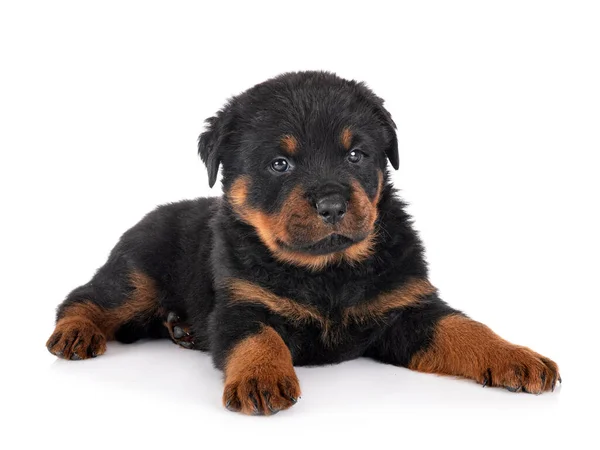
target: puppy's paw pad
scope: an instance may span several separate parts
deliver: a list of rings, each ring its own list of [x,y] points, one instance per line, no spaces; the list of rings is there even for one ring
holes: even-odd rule
[[[46,343],[48,350],[53,354],[58,357],[69,360],[81,360],[95,357],[106,352],[106,338],[99,328],[86,318],[71,317],[73,318],[64,318],[59,321],[53,333]]]
[[[553,391],[560,376],[557,364],[551,360],[538,354],[527,348],[515,346],[503,352],[500,352],[489,362],[490,366],[480,381],[485,386],[495,386],[502,387],[512,392],[522,392],[540,394],[545,391]]]
[[[195,344],[194,339],[189,326],[181,321],[180,317],[174,312],[169,312],[165,321],[164,324],[168,331],[173,342],[184,348],[189,349],[193,348]]]
[[[287,409],[294,405],[299,398],[301,393],[298,381],[295,376],[272,377],[266,376],[251,376],[238,381],[231,382],[226,384],[223,396],[223,402],[226,408],[232,411],[253,415],[272,415],[282,410]]]

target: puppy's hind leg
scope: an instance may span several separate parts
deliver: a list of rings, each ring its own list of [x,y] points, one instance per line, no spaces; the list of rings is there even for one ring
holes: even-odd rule
[[[122,267],[118,270],[109,264],[100,269],[90,282],[74,290],[58,308],[56,327],[46,344],[49,351],[58,357],[69,360],[80,360],[98,356],[106,351],[106,341],[115,339],[125,342],[130,342],[149,335],[165,314],[158,302],[158,292],[154,280],[139,270],[128,270]]]
[[[167,329],[170,337],[173,342],[184,348],[189,349],[194,348],[195,344],[193,335],[191,331],[191,327],[180,319],[176,312],[171,311],[167,315],[166,319],[163,324]]]

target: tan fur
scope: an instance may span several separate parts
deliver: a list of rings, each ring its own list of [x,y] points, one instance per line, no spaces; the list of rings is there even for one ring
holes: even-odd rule
[[[352,132],[349,127],[345,127],[342,131],[341,135],[340,136],[340,141],[342,145],[346,150],[350,150],[351,145],[352,141]]]
[[[456,314],[445,317],[438,323],[433,341],[429,348],[416,354],[409,363],[409,368],[424,372],[461,376],[473,379],[483,384],[520,389],[521,386],[529,392],[536,393],[551,389],[558,376],[558,367],[554,362],[525,347],[514,345],[501,338],[486,326],[461,315]]]
[[[58,322],[54,332],[48,340],[46,344],[51,353],[66,359],[84,359],[105,353],[106,349],[106,337],[98,327],[90,320],[83,316],[69,316],[62,319]]]
[[[263,305],[268,309],[286,318],[295,323],[304,323],[313,321],[325,326],[325,320],[316,309],[307,305],[303,305],[287,298],[276,295],[268,290],[256,284],[240,279],[232,279],[229,284],[230,298],[232,302],[247,303],[255,303]]]
[[[277,214],[268,214],[250,206],[246,202],[251,179],[243,176],[234,181],[227,195],[229,202],[240,217],[255,228],[260,238],[276,258],[282,261],[320,271],[326,265],[344,260],[351,262],[360,262],[371,255],[376,238],[375,222],[377,218],[377,208],[383,183],[383,175],[378,173],[378,189],[373,201],[369,198],[360,184],[354,180],[352,184],[352,192],[348,210],[343,221],[333,227],[327,225],[319,218],[314,209],[307,201],[300,187],[293,189]],[[334,232],[351,237],[359,235],[364,236],[363,240],[340,252],[324,255],[311,255],[281,247],[280,242],[290,246],[294,244],[310,244],[325,238]]]
[[[258,304],[297,325],[312,323],[321,328],[321,339],[325,345],[333,345],[337,343],[344,327],[354,323],[364,323],[381,320],[391,310],[401,308],[415,304],[425,296],[434,293],[435,289],[427,280],[421,279],[410,280],[398,289],[382,294],[363,304],[347,308],[343,311],[341,323],[332,321],[329,317],[322,315],[316,308],[309,305],[304,305],[290,298],[279,296],[268,290],[254,283],[240,279],[233,278],[228,280],[227,285],[230,295],[230,302]]]
[[[58,320],[54,333],[48,341],[52,353],[62,352],[64,358],[69,359],[72,354],[75,342],[67,342],[70,336],[79,336],[75,339],[81,339],[87,342],[91,340],[92,336],[99,335],[102,342],[98,347],[97,355],[105,352],[105,341],[114,339],[114,335],[120,326],[135,318],[142,321],[147,321],[161,313],[156,296],[156,289],[154,281],[141,272],[133,272],[130,276],[131,284],[134,289],[131,295],[121,306],[110,309],[103,308],[89,301],[79,302],[71,304],[63,311],[62,318]],[[81,353],[81,359],[88,357]]]
[[[290,352],[279,334],[271,327],[263,326],[260,332],[241,341],[229,352],[225,367],[225,387],[223,397],[223,402],[227,407],[248,414],[262,413],[269,414],[278,410],[289,408],[301,394],[299,383],[294,370]],[[256,400],[256,406],[252,400]]]
[[[425,279],[413,279],[408,281],[398,288],[388,292],[381,293],[374,299],[366,303],[347,308],[344,312],[343,320],[346,325],[351,322],[362,323],[370,321],[376,321],[392,310],[416,304],[425,296],[432,294],[437,290]]]
[[[288,154],[293,155],[298,151],[299,147],[299,145],[297,139],[292,135],[284,135],[280,141],[281,146]]]
[[[308,305],[303,305],[291,299],[279,296],[256,284],[240,279],[230,279],[228,286],[230,293],[230,301],[241,303],[249,303],[260,304],[275,313],[298,325],[300,325],[312,322],[321,327],[321,338],[323,342],[329,345],[333,344],[336,340],[337,333],[330,319],[321,315],[317,309]]]

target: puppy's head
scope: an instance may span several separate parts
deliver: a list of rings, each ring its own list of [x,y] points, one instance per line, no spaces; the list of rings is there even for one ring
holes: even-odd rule
[[[210,186],[214,185],[221,164],[223,168],[222,180],[226,199],[238,217],[254,227],[262,241],[279,260],[317,270],[332,262],[344,260],[351,262],[360,261],[370,255],[376,236],[377,205],[382,191],[388,158],[394,168],[398,168],[398,148],[394,124],[381,99],[377,97],[364,85],[322,72],[300,72],[285,74],[257,85],[231,100],[216,116],[207,120],[208,127],[199,139],[199,152],[208,169]]]

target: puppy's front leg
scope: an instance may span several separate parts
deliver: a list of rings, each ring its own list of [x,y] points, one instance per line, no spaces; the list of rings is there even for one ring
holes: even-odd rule
[[[560,377],[556,363],[526,347],[514,345],[501,338],[486,326],[459,314],[452,314],[440,320],[436,326],[433,339],[429,346],[413,356],[408,367],[419,371],[463,376],[477,381],[486,386],[500,386],[514,392],[521,391],[538,394],[544,391],[554,389],[556,382]]]
[[[485,386],[494,386],[503,387],[513,392],[521,391],[538,394],[544,391],[553,390],[560,377],[557,364],[551,360],[526,347],[514,345],[503,339],[486,326],[467,317],[461,313],[452,309],[434,295],[424,300],[419,304],[401,311],[398,317],[381,341],[373,347],[373,356],[386,362],[405,366],[418,371],[466,377],[475,380]]]
[[[231,329],[222,329],[217,335],[221,349],[215,353],[217,365],[223,369],[225,376],[225,383],[223,402],[227,409],[247,414],[268,415],[274,414],[295,404],[301,393],[299,383],[293,367],[290,351],[277,331],[268,325],[254,323],[255,330]],[[232,321],[226,319],[227,327],[231,327]]]

